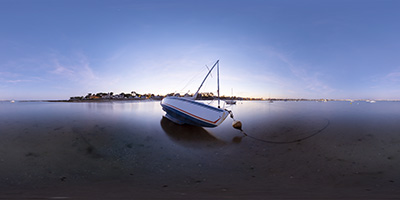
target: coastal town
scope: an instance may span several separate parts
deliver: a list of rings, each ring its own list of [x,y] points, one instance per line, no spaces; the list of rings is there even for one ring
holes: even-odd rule
[[[87,95],[83,96],[78,96],[70,97],[69,101],[99,101],[106,100],[104,101],[115,100],[161,100],[166,97],[168,96],[187,97],[193,97],[193,94],[189,94],[187,93],[182,95],[179,93],[170,93],[166,95],[156,95],[151,93],[141,94],[138,93],[134,91],[133,91],[129,93],[124,93],[124,92],[117,94],[110,92],[106,93],[102,92],[96,93],[88,93]],[[216,98],[218,97],[211,92],[207,92],[205,93],[199,93],[196,99],[203,100],[211,100]],[[261,98],[256,98],[229,96],[221,96],[220,99],[225,100],[225,99],[244,100],[264,100]]]
[[[167,96],[188,97],[193,97],[193,94],[189,94],[171,93],[164,95],[148,93],[142,94],[133,91],[129,93],[120,92],[122,93],[107,92],[89,93],[84,96],[75,96],[70,98],[67,102],[80,102],[84,101],[86,102],[109,101],[114,101],[145,100],[161,100]],[[319,99],[311,98],[270,98],[248,97],[226,96],[222,95],[224,96],[220,96],[220,100],[226,100],[261,101],[267,101],[271,102],[278,101],[314,101],[321,102],[336,101],[359,102],[361,101],[370,103],[374,103],[378,101],[400,101],[400,100],[376,99],[339,99],[317,98]],[[203,93],[199,93],[196,99],[201,100],[212,100],[217,98],[217,96],[211,92],[207,92]]]

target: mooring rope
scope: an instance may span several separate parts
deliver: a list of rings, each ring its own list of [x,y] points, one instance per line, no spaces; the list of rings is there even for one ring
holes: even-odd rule
[[[236,129],[240,130],[243,135],[244,133],[244,137],[248,137],[258,141],[267,143],[276,144],[287,144],[299,142],[310,138],[320,133],[326,129],[330,124],[330,120],[329,119],[325,119],[327,123],[326,124],[323,128],[320,129],[305,137],[297,139],[290,141],[275,141],[267,140],[255,137],[244,132],[242,128],[242,123],[239,121],[235,120],[233,115],[232,111],[228,111],[230,112],[230,116],[233,120],[233,122],[232,126]]]

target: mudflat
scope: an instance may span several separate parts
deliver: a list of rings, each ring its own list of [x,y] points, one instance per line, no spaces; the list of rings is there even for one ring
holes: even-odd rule
[[[228,119],[217,128],[203,128],[185,125],[177,125],[165,118],[158,102],[84,103],[49,102],[9,104],[1,103],[0,138],[0,199],[171,199],[254,199],[279,198],[296,199],[313,198],[317,199],[400,198],[400,156],[400,123],[400,104],[395,102],[379,102],[375,104],[336,102],[321,103],[317,102],[241,102],[232,107],[228,107],[243,124],[243,129],[248,136],[231,127],[232,120]]]

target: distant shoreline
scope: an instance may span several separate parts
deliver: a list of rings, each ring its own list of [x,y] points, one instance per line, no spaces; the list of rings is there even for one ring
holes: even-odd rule
[[[159,100],[140,99],[87,99],[85,100],[15,100],[15,102],[107,102],[124,101],[161,101]]]
[[[240,101],[261,101],[276,102],[274,101],[286,102],[290,101],[291,102],[308,101],[321,102],[327,102],[331,101],[336,102],[365,102],[369,103],[382,102],[400,102],[400,100],[395,100],[397,99],[392,100],[388,99],[389,100],[382,99],[384,100],[379,100],[357,99],[353,100],[347,99],[274,99],[270,98],[272,99],[235,99],[233,100]],[[84,99],[80,100],[74,99],[75,100],[68,99],[70,100],[14,100],[15,103],[16,102],[77,102],[75,103],[84,102],[94,103],[101,102],[114,102],[147,101],[160,101],[163,99]],[[14,101],[12,100],[0,100],[0,102],[9,102]],[[200,100],[213,100],[211,99],[197,99]],[[228,99],[226,99],[221,99],[221,101],[224,101]]]

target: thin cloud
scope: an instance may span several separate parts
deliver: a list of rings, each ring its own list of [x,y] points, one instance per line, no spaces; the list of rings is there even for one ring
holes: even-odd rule
[[[397,85],[400,80],[400,67],[389,72],[383,72],[382,74],[378,74],[370,77],[370,81],[377,84],[371,87],[379,87],[382,85],[387,85],[385,86],[392,85]]]
[[[0,72],[0,77],[4,76],[7,77],[15,77],[20,76],[20,75],[16,73],[6,72]]]
[[[90,66],[90,64],[88,60],[85,56],[79,54],[78,58],[64,58],[66,57],[58,58],[54,58],[53,61],[52,68],[49,72],[49,73],[54,74],[62,78],[64,78],[71,81],[83,81],[85,82],[99,79],[95,74]]]
[[[304,84],[305,84],[305,88],[309,90],[325,94],[331,93],[335,91],[335,90],[326,84],[318,78],[321,74],[322,73],[316,72],[315,72],[311,74],[303,68],[298,68],[300,67],[294,68],[296,67],[291,67],[290,69],[295,76],[301,79]]]
[[[383,74],[379,75],[376,75],[370,78],[371,85],[369,88],[377,91],[381,91],[385,90],[387,94],[391,93],[394,94],[398,94],[398,90],[400,82],[400,69],[398,68],[391,71],[392,72],[387,72]],[[391,92],[387,92],[387,91],[389,91]]]
[[[287,87],[291,87],[292,85],[290,80],[286,78],[275,74],[270,73],[268,74],[260,74],[254,75],[248,74],[246,79],[255,81],[256,82],[261,82],[276,85],[274,86]]]
[[[54,66],[55,68],[51,73],[59,75],[61,75],[74,76],[75,72],[73,70],[69,69],[66,67],[60,65],[58,60],[55,61],[55,66]]]
[[[4,83],[17,84],[17,83],[30,82],[35,81],[32,78],[28,77],[24,77],[23,75],[15,73],[9,72],[0,72],[0,82]]]
[[[6,80],[3,82],[12,83],[17,83],[26,82],[30,82],[33,80],[22,80],[18,79],[16,80]]]
[[[298,66],[295,66],[291,60],[284,55],[279,53],[275,53],[276,56],[282,61],[287,64],[292,74],[296,77],[304,84],[305,88],[305,89],[316,92],[324,94],[329,94],[335,91],[337,91],[336,90],[332,88],[320,79],[319,77],[323,75],[321,72],[311,72],[302,67]]]
[[[394,82],[400,82],[400,71],[396,71],[398,70],[391,72],[386,75],[385,78],[387,80]]]
[[[259,51],[263,52],[268,57],[271,59],[276,59],[285,64],[288,70],[288,74],[280,75],[273,75],[269,74],[264,76],[267,80],[277,84],[284,85],[288,90],[293,91],[297,91],[297,93],[309,93],[309,95],[315,96],[315,94],[322,94],[327,95],[337,91],[337,90],[333,88],[323,81],[321,77],[325,77],[323,73],[318,71],[311,71],[294,63],[294,61],[287,56],[287,54],[281,52],[276,50],[272,47],[260,47]]]

